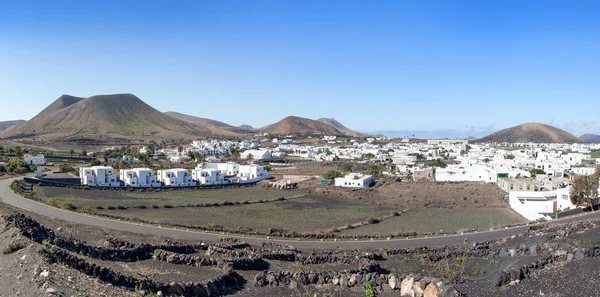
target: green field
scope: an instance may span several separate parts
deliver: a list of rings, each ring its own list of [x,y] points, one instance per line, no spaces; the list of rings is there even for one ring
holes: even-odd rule
[[[163,223],[173,223],[200,226],[204,226],[208,224],[217,224],[233,229],[241,227],[249,227],[265,232],[270,228],[280,228],[291,231],[314,231],[343,226],[352,223],[364,221],[371,217],[379,217],[388,215],[394,210],[393,208],[352,202],[333,198],[317,197],[305,197],[285,201],[247,205],[200,208],[152,209],[102,210],[102,213],[131,218],[138,218],[159,224]]]
[[[398,216],[387,219],[377,224],[364,226],[352,229],[342,231],[343,234],[352,235],[374,234],[383,235],[388,235],[400,232],[405,232],[414,231],[418,233],[448,231],[463,231],[469,229],[487,230],[512,224],[523,223],[527,223],[527,220],[510,210],[505,208],[463,208],[459,209],[431,209],[411,210]]]
[[[44,200],[51,198],[60,204],[66,202],[70,202],[74,204],[78,207],[115,206],[120,205],[128,207],[133,207],[137,205],[145,205],[149,207],[153,204],[160,205],[181,205],[222,202],[240,202],[247,201],[268,200],[305,194],[305,192],[298,190],[291,191],[287,190],[281,190],[259,186],[248,187],[213,189],[165,190],[157,192],[153,191],[149,191],[143,192],[139,191],[93,190],[84,190],[67,188],[49,187],[40,187],[38,192],[40,197]]]
[[[591,158],[600,158],[600,151],[595,151],[591,153]]]

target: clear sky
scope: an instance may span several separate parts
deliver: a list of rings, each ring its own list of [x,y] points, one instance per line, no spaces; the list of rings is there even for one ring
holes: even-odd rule
[[[600,1],[480,1],[427,0],[353,1],[346,0],[202,1],[100,1],[20,0],[0,2],[0,120],[29,119],[62,94],[86,97],[97,94],[132,93],[161,111],[173,111],[220,120],[234,125],[249,124],[258,127],[272,123],[290,114],[311,118],[334,117],[350,128],[367,132],[386,130],[418,130],[503,128],[527,122],[551,123],[576,133],[591,132],[600,133]]]

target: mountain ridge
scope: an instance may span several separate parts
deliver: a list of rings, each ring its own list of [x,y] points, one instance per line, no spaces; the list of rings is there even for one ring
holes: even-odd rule
[[[477,142],[497,142],[520,143],[527,143],[531,142],[536,143],[578,143],[582,141],[568,132],[545,124],[537,123],[526,123],[501,130],[479,139]]]

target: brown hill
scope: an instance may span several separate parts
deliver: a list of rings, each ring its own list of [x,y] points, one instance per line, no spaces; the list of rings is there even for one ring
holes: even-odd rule
[[[302,133],[315,134],[320,134],[343,135],[343,133],[336,128],[328,124],[317,121],[311,119],[293,116],[289,116],[274,124],[262,128],[258,131],[265,133],[264,132],[272,134],[298,134]]]
[[[0,133],[7,130],[16,128],[18,126],[26,122],[27,121],[21,120],[16,120],[12,121],[4,121],[0,122]]]
[[[29,121],[8,133],[0,134],[2,138],[15,137],[31,137],[42,138],[46,140],[101,140],[124,139],[178,139],[183,138],[188,139],[192,136],[198,136],[211,134],[210,130],[167,116],[148,105],[132,94],[112,94],[95,96],[83,99],[64,95],[57,100]]]
[[[366,135],[349,129],[334,118],[321,118],[317,120],[317,121],[330,125],[334,127],[341,132],[346,136],[355,137],[361,137]]]
[[[573,143],[582,142],[577,137],[563,130],[547,125],[539,123],[528,123],[505,129],[494,133],[480,139],[479,142],[497,142],[520,143],[526,143],[530,142],[537,143]]]
[[[177,119],[191,123],[195,125],[201,126],[205,129],[209,130],[213,134],[217,135],[234,136],[240,136],[245,133],[249,132],[248,130],[233,126],[219,121],[203,118],[187,115],[175,112],[165,112],[166,115],[173,117]]]

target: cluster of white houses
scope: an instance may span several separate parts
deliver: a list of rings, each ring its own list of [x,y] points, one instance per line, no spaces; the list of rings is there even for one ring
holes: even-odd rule
[[[105,187],[158,187],[162,186],[171,187],[182,187],[204,185],[218,185],[234,183],[245,183],[254,182],[269,178],[271,177],[263,167],[255,164],[249,165],[240,165],[234,162],[226,163],[207,163],[203,166],[199,165],[195,168],[191,170],[178,168],[174,169],[157,170],[156,175],[152,169],[144,168],[122,169],[117,173],[112,167],[104,166],[83,167],[79,169],[80,180],[82,185]]]

